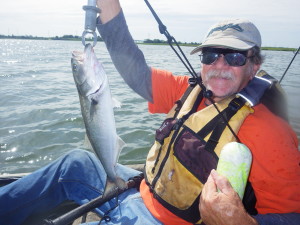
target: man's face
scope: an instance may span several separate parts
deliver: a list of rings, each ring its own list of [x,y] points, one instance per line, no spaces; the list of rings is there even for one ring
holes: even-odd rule
[[[250,62],[249,57],[246,61],[245,65],[239,66],[232,66],[228,64],[222,53],[212,64],[206,64],[202,63],[201,78],[202,76],[203,83],[205,87],[213,92],[213,99],[216,101],[220,100],[226,97],[236,93],[243,89],[247,84],[255,75],[260,66],[261,65],[256,65]],[[250,52],[245,52],[246,56],[250,57]],[[222,52],[221,48],[218,53]],[[227,53],[225,49],[225,54]]]

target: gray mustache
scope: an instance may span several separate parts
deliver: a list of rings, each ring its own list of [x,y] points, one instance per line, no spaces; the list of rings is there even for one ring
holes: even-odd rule
[[[209,70],[206,75],[206,76],[208,80],[212,78],[219,78],[231,80],[234,80],[234,76],[232,72],[228,71],[213,70]]]

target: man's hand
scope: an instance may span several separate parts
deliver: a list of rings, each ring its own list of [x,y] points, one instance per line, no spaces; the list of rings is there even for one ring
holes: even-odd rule
[[[102,24],[103,24],[109,21],[115,17],[117,15],[118,15],[121,9],[121,7],[119,1],[120,0],[97,0],[97,7],[101,9],[100,17]]]
[[[203,188],[200,200],[199,208],[202,220],[207,225],[256,225],[258,224],[255,219],[250,216],[245,210],[241,200],[238,195],[234,190],[228,180],[224,177],[220,175],[213,169],[206,183]]]

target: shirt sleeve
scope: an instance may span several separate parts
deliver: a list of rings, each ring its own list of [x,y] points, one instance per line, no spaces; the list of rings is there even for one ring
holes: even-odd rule
[[[264,105],[260,104],[254,108],[255,112],[247,117],[242,126],[238,134],[242,142],[251,150],[253,160],[249,178],[255,193],[257,199],[256,208],[259,214],[276,213],[289,213],[296,212],[300,213],[300,153],[298,149],[298,140],[295,133],[287,122],[273,114]]]
[[[147,64],[144,56],[142,52],[135,43],[130,33],[124,16],[123,11],[121,11],[117,16],[105,24],[101,24],[100,20],[98,17],[97,27],[100,34],[105,43],[110,55],[113,62],[116,68],[127,84],[137,93],[141,96],[148,101],[152,102],[151,70]]]
[[[285,214],[264,214],[266,215],[259,214],[253,217],[257,220],[257,221],[259,225],[299,225],[300,223],[300,214],[298,213],[289,213]]]
[[[148,108],[150,113],[168,113],[175,103],[183,95],[185,91],[188,86],[188,76],[176,76],[171,73],[167,71],[154,68],[150,68],[152,69],[151,78],[152,76],[152,82],[153,102],[148,102]]]

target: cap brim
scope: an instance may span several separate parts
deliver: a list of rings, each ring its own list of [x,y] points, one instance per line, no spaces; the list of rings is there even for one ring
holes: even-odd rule
[[[222,39],[216,40],[217,39],[212,40],[208,40],[198,46],[190,52],[191,55],[196,53],[202,50],[202,48],[207,47],[222,47],[237,50],[247,50],[255,46],[255,44],[248,42],[249,43],[240,40],[238,39],[226,38],[228,39],[223,38]]]

